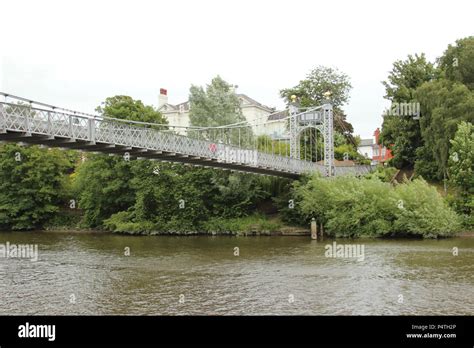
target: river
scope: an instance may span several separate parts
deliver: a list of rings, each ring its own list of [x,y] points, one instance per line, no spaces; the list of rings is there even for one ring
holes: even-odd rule
[[[327,245],[333,245],[333,240],[313,241],[306,237],[230,237],[216,236],[172,237],[168,236],[138,237],[95,233],[8,232],[0,234],[0,244],[38,244],[38,261],[22,258],[0,258],[0,315],[9,315],[272,315],[474,315],[474,239],[470,237],[439,240],[336,240],[338,244],[358,244],[363,247],[364,258],[327,257]],[[458,256],[453,255],[453,248],[457,248]]]

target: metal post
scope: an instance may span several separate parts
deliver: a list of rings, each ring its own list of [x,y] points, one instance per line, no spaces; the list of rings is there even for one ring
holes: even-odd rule
[[[324,163],[326,171],[326,176],[330,177],[334,175],[334,150],[333,127],[333,109],[331,104],[328,103],[323,105],[323,124],[324,146]]]
[[[95,121],[94,119],[90,119],[88,120],[89,134],[89,140],[94,143],[95,143]]]
[[[311,239],[316,240],[317,240],[317,224],[315,218],[312,218],[311,223]]]
[[[298,123],[296,115],[298,112],[298,108],[296,104],[296,97],[292,95],[292,101],[289,106],[289,112],[290,116],[289,120],[290,140],[290,157],[295,159],[299,159],[300,155],[298,143],[298,135],[299,131],[298,127]]]
[[[0,104],[0,133],[6,133],[6,115],[4,113],[4,108],[3,104]]]

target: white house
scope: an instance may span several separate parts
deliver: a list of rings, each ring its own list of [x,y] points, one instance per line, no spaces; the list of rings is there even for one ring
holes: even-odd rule
[[[377,128],[374,133],[374,138],[368,139],[362,139],[360,144],[358,148],[359,153],[367,158],[372,160],[372,164],[383,163],[393,158],[393,153],[392,155],[391,150],[380,144],[379,143],[380,134],[381,132],[379,128]]]
[[[242,113],[246,120],[253,125],[253,132],[257,135],[267,134],[275,138],[282,138],[287,137],[286,132],[286,121],[279,119],[286,117],[286,110],[275,113],[275,109],[262,104],[244,94],[236,94],[240,101]],[[169,103],[166,89],[160,89],[160,94],[158,98],[158,109],[167,119],[169,124],[175,126],[186,127],[190,126],[190,119],[189,117],[190,105],[189,101],[174,105]],[[180,134],[186,135],[186,128],[177,128],[176,131]]]
[[[360,144],[358,147],[358,153],[368,159],[372,159],[374,154],[373,152],[374,148],[374,139],[370,138],[372,139],[361,139]]]

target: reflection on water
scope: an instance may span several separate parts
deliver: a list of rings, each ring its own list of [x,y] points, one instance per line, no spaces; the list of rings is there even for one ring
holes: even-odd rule
[[[365,245],[365,260],[325,257],[325,245],[333,241],[316,242],[304,237],[138,237],[96,234],[67,234],[36,232],[17,232],[13,233],[0,233],[0,242],[39,244],[39,259],[36,263],[26,259],[0,258],[0,314],[74,315],[81,314],[215,315],[369,315],[436,315],[474,315],[474,238],[461,238],[445,240],[337,240],[338,243],[356,243]],[[459,248],[459,256],[453,256],[453,247]],[[130,247],[130,256],[124,256],[126,247]],[[239,256],[234,256],[235,247],[239,247]]]

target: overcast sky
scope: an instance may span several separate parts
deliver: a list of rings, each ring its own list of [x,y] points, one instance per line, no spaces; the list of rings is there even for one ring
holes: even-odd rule
[[[319,65],[335,67],[349,75],[353,86],[350,101],[344,108],[357,133],[367,138],[382,123],[381,113],[387,104],[383,99],[384,91],[381,81],[385,79],[395,60],[404,58],[409,54],[424,52],[431,61],[440,56],[449,44],[460,38],[474,34],[474,1],[346,1],[250,0],[90,1],[14,1],[0,0],[0,30],[2,38],[0,49],[0,90],[5,92],[89,113],[108,96],[125,94],[157,107],[159,87],[168,88],[169,102],[177,103],[187,100],[190,84],[204,85],[218,74],[229,82],[239,86],[238,90],[266,105],[282,108],[284,104],[279,95],[280,89],[294,86],[313,68]]]

